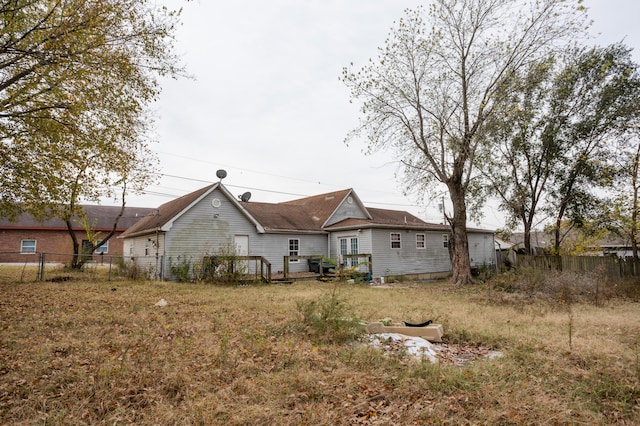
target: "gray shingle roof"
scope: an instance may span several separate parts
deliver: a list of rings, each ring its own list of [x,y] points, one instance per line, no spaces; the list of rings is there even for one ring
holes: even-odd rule
[[[350,195],[355,196],[352,189],[346,189],[279,203],[246,202],[238,201],[239,205],[268,232],[324,232],[337,229],[364,227],[391,227],[446,231],[450,228],[446,225],[432,224],[428,223],[405,211],[390,210],[374,208],[365,208],[370,218],[362,219],[350,218],[328,226],[323,227],[343,201]],[[219,185],[224,191],[224,186],[217,183],[205,187],[164,204],[129,228],[122,236],[128,236],[155,231],[173,219],[199,198]]]
[[[67,230],[65,222],[58,218],[54,218],[40,222],[32,216],[28,214],[21,214],[13,223],[6,218],[0,218],[0,229],[36,229]],[[113,226],[114,220],[120,212],[121,206],[82,205],[87,214],[90,224],[94,230],[111,230]],[[123,231],[136,223],[154,209],[149,208],[135,207],[125,207],[125,211],[119,221],[116,230]],[[72,219],[73,228],[79,230],[83,229],[78,217]]]

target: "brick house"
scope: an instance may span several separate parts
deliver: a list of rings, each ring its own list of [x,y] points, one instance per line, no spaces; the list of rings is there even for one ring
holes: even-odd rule
[[[47,261],[67,262],[73,251],[73,245],[65,222],[57,218],[39,222],[29,214],[22,214],[13,223],[6,218],[0,217],[0,262],[29,262],[37,260],[37,253],[47,253]],[[95,252],[99,255],[122,256],[123,240],[116,238],[138,220],[154,210],[150,208],[126,207],[124,212],[118,223],[115,234],[101,247]],[[83,205],[94,231],[106,235],[111,231],[115,219],[120,212],[121,206]],[[78,242],[88,241],[86,233],[79,220],[72,220]]]

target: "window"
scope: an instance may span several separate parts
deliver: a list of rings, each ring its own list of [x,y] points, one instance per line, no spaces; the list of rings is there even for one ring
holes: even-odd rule
[[[401,248],[401,234],[399,233],[391,233],[390,236],[391,244],[391,248],[394,249],[394,248],[399,249]]]
[[[109,241],[106,241],[102,246],[98,247],[95,251],[96,254],[107,254],[108,252]]]
[[[341,238],[340,241],[340,254],[346,254],[348,253],[347,246],[347,239],[345,238]]]
[[[426,240],[425,234],[416,234],[416,248],[419,249],[425,249],[426,245],[425,246]]]
[[[91,254],[92,252],[92,245],[90,241],[86,239],[85,239],[83,240],[82,241],[82,253],[85,254]],[[109,242],[107,241],[101,246],[93,251],[93,253],[98,254],[107,254],[108,252],[108,246]]]
[[[21,247],[20,252],[24,254],[36,253],[36,240],[22,240],[21,243]]]
[[[289,253],[290,259],[289,257],[289,262],[299,262],[299,259],[296,257],[299,256],[299,239],[289,239]]]
[[[351,254],[357,254],[359,253],[358,244],[358,239],[356,238],[351,238],[350,241]],[[358,265],[358,258],[351,258],[350,261],[351,267],[354,267]]]
[[[449,235],[447,234],[443,234],[442,237],[443,244],[443,248],[448,248],[449,246]]]

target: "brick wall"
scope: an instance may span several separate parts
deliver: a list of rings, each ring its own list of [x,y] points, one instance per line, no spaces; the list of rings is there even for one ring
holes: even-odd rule
[[[66,230],[18,229],[14,230],[4,229],[0,229],[0,262],[22,262],[29,261],[26,257],[35,257],[20,253],[22,240],[36,240],[36,252],[41,253],[56,253],[69,255],[73,253],[73,247],[71,238]],[[123,240],[116,238],[122,232],[118,232],[108,240],[108,251],[105,255],[116,256],[122,256]],[[58,257],[47,255],[47,261],[68,261],[69,256],[58,256]],[[76,231],[76,235],[79,243],[84,239],[87,239],[85,231]]]

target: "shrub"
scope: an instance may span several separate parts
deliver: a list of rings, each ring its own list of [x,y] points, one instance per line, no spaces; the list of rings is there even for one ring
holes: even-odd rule
[[[178,256],[175,264],[170,256],[169,258],[170,270],[171,274],[180,282],[187,282],[191,280],[191,276],[192,262],[190,257],[188,258],[185,256]]]
[[[364,332],[364,323],[353,316],[353,308],[348,302],[346,298],[339,293],[337,284],[336,282],[331,290],[316,301],[298,301],[297,306],[298,312],[302,315],[303,321],[312,332],[315,337],[322,341],[337,343],[341,343],[355,340]]]
[[[240,282],[247,273],[247,267],[246,262],[242,260],[236,252],[235,245],[230,241],[223,245],[212,255],[204,256],[202,265],[198,265],[194,270],[196,280],[208,282],[226,283],[227,284]]]

